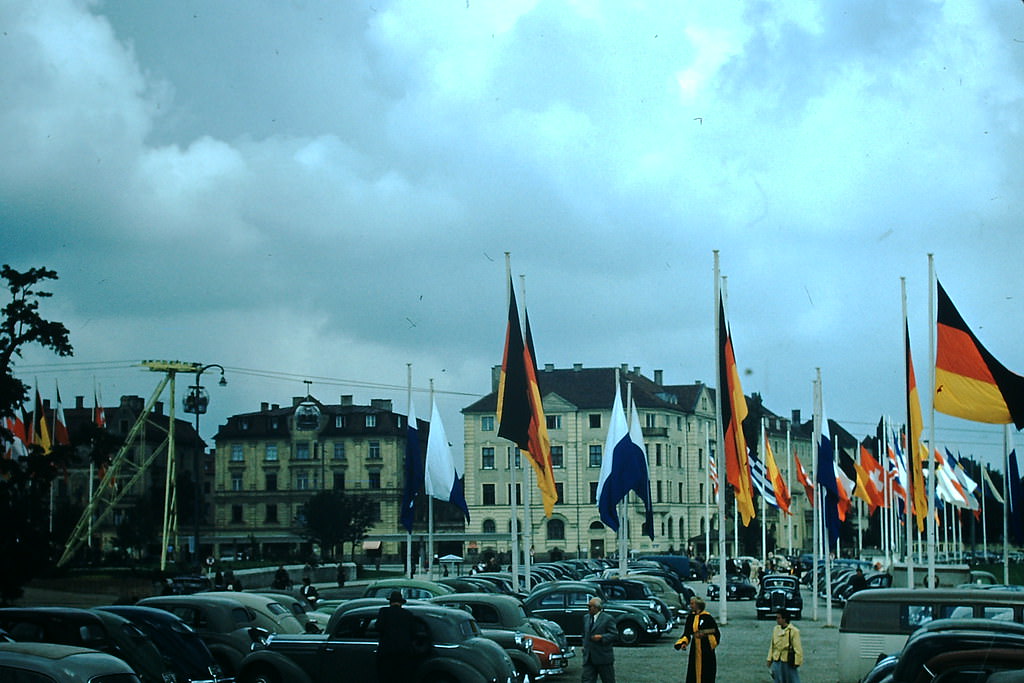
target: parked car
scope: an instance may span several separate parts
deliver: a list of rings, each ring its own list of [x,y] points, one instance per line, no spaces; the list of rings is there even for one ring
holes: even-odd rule
[[[253,610],[232,598],[204,594],[200,595],[163,596],[146,598],[136,603],[142,606],[153,607],[167,611],[179,617],[200,635],[224,673],[234,676],[242,659],[252,649],[254,640],[270,634],[266,621]]]
[[[655,618],[660,628],[665,632],[671,630],[675,623],[675,615],[666,602],[655,596],[644,582],[627,578],[609,578],[592,580],[601,587],[608,599],[616,603],[630,604],[655,613]]]
[[[273,633],[301,633],[306,632],[305,624],[299,621],[290,610],[283,605],[277,596],[269,596],[251,592],[229,591],[217,591],[204,594],[204,596],[217,596],[235,600],[253,610],[256,614],[264,619],[266,623],[262,626]]]
[[[167,664],[159,650],[146,634],[126,619],[111,613],[75,608],[47,607],[30,607],[26,608],[0,608],[0,627],[17,642],[36,642],[78,646],[105,652],[123,660],[137,673],[144,683],[173,683],[176,679],[175,673]]]
[[[377,682],[376,651],[379,639],[375,622],[380,605],[366,605],[334,614],[324,635],[273,635],[258,649],[247,655],[240,666],[238,683],[263,683],[273,681],[292,683],[335,683],[343,671],[345,680],[373,683]],[[494,642],[482,637],[479,627],[468,612],[435,605],[407,603],[404,607],[419,619],[422,629],[417,639],[418,663],[414,683],[442,680],[508,681],[514,670],[512,662],[504,650]]]
[[[196,632],[178,617],[166,611],[151,607],[131,606],[103,606],[95,609],[117,615],[130,621],[151,639],[175,673],[179,683],[225,683],[232,680],[221,668],[206,645]]]
[[[569,660],[576,653],[565,643],[564,648],[549,637],[546,629],[537,624],[529,617],[520,601],[510,596],[496,594],[474,593],[460,593],[434,598],[430,602],[443,605],[468,607],[481,629],[503,629],[524,634],[531,638],[533,651],[538,656],[540,665],[539,676],[546,676],[560,673],[569,665]]]
[[[753,600],[756,598],[757,590],[745,576],[733,574],[726,576],[726,600]],[[707,589],[707,595],[710,600],[719,600],[720,585],[716,582],[714,583],[709,583]]]
[[[584,618],[589,615],[588,606],[590,598],[599,597],[604,603],[604,610],[614,619],[618,632],[618,643],[624,645],[636,645],[642,640],[656,640],[662,633],[651,612],[629,605],[611,602],[598,585],[588,582],[551,582],[541,585],[527,596],[524,605],[530,614],[556,622],[572,642],[582,641]]]
[[[629,572],[624,578],[640,581],[646,584],[654,596],[664,601],[669,607],[675,617],[676,621],[683,619],[689,612],[688,598],[693,596],[693,591],[689,591],[689,595],[678,592],[663,577],[651,574]]]
[[[865,576],[866,586],[861,590],[880,588],[890,588],[893,584],[893,575],[883,572],[874,572]],[[833,604],[841,606],[846,604],[855,591],[848,579],[841,584],[837,586],[836,591],[833,595]]]
[[[257,595],[274,599],[291,612],[306,632],[313,633],[320,633],[322,629],[315,616],[309,616],[313,610],[308,601],[286,591],[252,591]]]
[[[762,578],[759,592],[756,598],[756,612],[758,620],[769,618],[781,611],[785,611],[790,619],[802,619],[803,602],[798,581],[794,576],[787,574],[769,574]]]
[[[484,579],[479,579],[474,576],[466,576],[462,577],[451,577],[441,579],[437,582],[450,587],[456,592],[461,593],[477,593],[481,592],[494,593],[499,593],[500,591],[496,584]]]
[[[396,578],[379,580],[367,585],[362,597],[387,598],[392,591],[399,590],[406,599],[426,599],[455,592],[454,588],[437,582],[415,579]]]
[[[208,577],[200,575],[181,575],[169,579],[167,583],[169,589],[173,594],[180,595],[193,594],[199,592],[210,591],[214,589],[213,583]]]
[[[2,642],[0,646],[0,680],[47,683],[51,681],[62,683],[140,683],[140,679],[130,666],[118,657],[91,649],[74,646],[34,642]]]

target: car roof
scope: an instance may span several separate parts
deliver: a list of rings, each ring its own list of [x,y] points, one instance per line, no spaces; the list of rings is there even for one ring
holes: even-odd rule
[[[73,646],[33,642],[16,642],[12,643],[0,643],[0,664],[9,664],[57,677],[61,680],[87,681],[101,675],[119,674],[133,677],[125,680],[138,680],[137,675],[128,664],[116,656],[90,649]],[[69,672],[79,673],[78,677],[68,680]]]

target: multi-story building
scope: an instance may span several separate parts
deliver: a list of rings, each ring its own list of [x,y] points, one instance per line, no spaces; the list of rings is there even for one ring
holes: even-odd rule
[[[464,409],[466,477],[465,488],[473,522],[467,530],[479,533],[476,551],[509,552],[513,494],[518,526],[528,539],[536,555],[602,556],[616,552],[616,535],[602,523],[595,503],[616,377],[616,368],[585,368],[578,363],[568,370],[545,366],[538,375],[551,446],[551,456],[559,500],[551,517],[545,519],[530,467],[523,468],[518,450],[512,443],[497,436],[497,384],[500,368],[493,369],[493,392]],[[708,471],[709,453],[716,453],[716,415],[714,390],[700,382],[687,385],[665,385],[661,370],[655,370],[653,380],[624,365],[618,369],[620,396],[630,394],[637,405],[648,459],[655,534],[653,541],[643,534],[644,507],[633,493],[628,500],[629,549],[637,553],[689,550],[702,556],[707,532],[716,540],[720,527]],[[758,399],[775,452],[785,453],[788,421],[762,410]],[[790,434],[790,447],[802,450],[805,463],[810,449],[805,433]],[[769,525],[775,524],[776,538],[785,543],[777,510],[766,515]],[[806,502],[798,490],[794,509],[803,521]],[[792,544],[802,547],[807,527],[801,522]],[[759,431],[757,418],[747,422],[755,449]],[[733,537],[731,501],[725,527],[726,537]],[[528,510],[529,527],[522,528],[524,492]],[[781,459],[779,466],[785,470],[788,460]]]
[[[354,404],[352,395],[342,395],[339,404],[327,405],[311,396],[293,398],[290,406],[263,403],[259,411],[231,416],[214,437],[217,449],[214,528],[210,530],[221,555],[241,552],[262,557],[281,557],[310,554],[315,549],[299,534],[301,508],[315,493],[329,489],[372,498],[376,521],[363,547],[390,557],[403,555],[405,535],[399,524],[399,511],[403,487],[403,467],[407,435],[406,416],[394,413],[390,399],[373,399],[369,406]],[[442,515],[435,521],[437,530],[462,530],[458,519]],[[426,434],[425,423],[420,422],[421,434]]]

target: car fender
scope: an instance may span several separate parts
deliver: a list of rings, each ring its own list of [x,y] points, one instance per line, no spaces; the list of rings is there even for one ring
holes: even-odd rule
[[[539,658],[534,652],[526,652],[522,650],[506,648],[506,652],[518,670],[526,673],[531,681],[538,679],[540,672],[540,663]]]
[[[433,657],[426,660],[421,666],[418,672],[418,680],[430,680],[435,674],[443,674],[453,678],[461,683],[487,683],[486,678],[476,669],[461,660],[450,658]]]
[[[216,662],[220,664],[226,675],[234,675],[243,659],[244,655],[235,648],[221,643],[205,641]]]
[[[243,681],[246,673],[261,665],[267,665],[273,668],[281,674],[281,679],[290,683],[311,683],[309,676],[289,658],[276,652],[265,650],[257,650],[246,655],[239,666],[236,678]]]

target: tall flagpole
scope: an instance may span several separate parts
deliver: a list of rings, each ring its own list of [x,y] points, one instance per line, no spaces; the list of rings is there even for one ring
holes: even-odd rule
[[[519,554],[520,550],[516,498],[516,478],[515,474],[516,466],[516,445],[507,449],[508,457],[509,479],[510,534],[511,568],[514,590],[519,590]],[[507,304],[511,304],[512,290],[512,280],[510,260],[510,252],[505,252],[506,267],[507,297]]]
[[[907,384],[907,423],[904,453],[906,461],[905,465],[908,474],[906,484],[907,493],[905,511],[907,538],[906,558],[907,574],[907,587],[913,589],[915,585],[914,576],[914,529],[916,522],[914,492],[913,467],[913,450],[917,445],[910,443],[911,439],[910,428],[909,384]],[[908,352],[909,348],[907,313],[906,278],[901,276],[900,280],[901,288],[902,312],[904,325],[905,356]],[[910,371],[905,358],[906,373]],[[909,375],[904,380],[909,383]]]
[[[412,534],[411,530],[407,530],[406,547],[406,564],[405,569],[406,576],[412,578],[414,575],[414,568],[412,564]],[[410,415],[415,420],[414,412],[412,408],[412,363],[407,363],[407,420]],[[417,429],[417,424],[407,424],[407,435],[410,429]]]
[[[761,518],[760,522],[761,530],[761,568],[767,567],[766,527],[766,493],[768,484],[767,473],[766,452],[767,434],[765,424],[765,419],[763,416],[760,421],[761,452],[762,468],[765,474],[765,480],[764,482],[765,490],[761,492]]]
[[[434,499],[432,495],[428,495],[428,545],[426,554],[427,556],[427,570],[428,578],[433,578],[435,552],[434,547]],[[429,379],[430,393],[430,404],[433,408],[434,402],[434,390],[433,379]],[[435,426],[431,424],[431,429]]]
[[[707,521],[705,528],[705,560],[709,560],[711,556],[710,551],[711,520],[709,509],[709,503],[711,498],[714,494],[714,483],[711,481],[710,468],[711,457],[710,452],[710,443],[707,425],[706,421],[703,425],[705,446],[704,451],[704,457],[706,458],[705,469],[706,495],[704,499],[704,516]]]
[[[725,493],[725,474],[724,459],[721,455],[725,450],[725,441],[722,417],[722,407],[727,387],[718,386],[716,393],[718,404],[716,408],[716,465],[719,475],[718,518],[719,546],[719,607],[720,623],[724,625],[728,623],[726,592],[726,570]],[[718,250],[713,250],[714,300],[713,304],[716,351],[716,367],[715,374],[720,378],[723,359],[721,352],[722,348],[721,341],[723,332],[719,312],[721,297],[721,286]]]
[[[935,443],[935,422],[934,395],[936,383],[936,372],[935,368],[936,348],[935,334],[937,325],[936,318],[936,310],[934,301],[935,281],[933,254],[928,253],[929,287],[928,309],[929,321],[930,396],[929,439],[928,451],[929,461],[927,537],[928,565],[928,586],[933,587],[937,586],[935,574],[936,550],[935,504],[936,472]]]
[[[1011,451],[1009,446],[1010,436],[1009,425],[1004,425],[1003,435],[1004,457],[1003,496],[1004,500],[1002,520],[1003,526],[1003,584],[1009,584],[1009,561],[1008,557],[1009,537],[1008,519],[1011,509],[1010,490],[1008,484],[1010,470],[1009,461]]]
[[[787,421],[786,445],[787,457],[786,483],[787,491],[792,492],[792,477],[793,455],[791,440],[791,431],[792,425],[791,421]],[[789,552],[793,553],[794,544],[793,533],[793,519],[794,515],[792,513],[787,515],[787,547]],[[790,493],[790,500],[793,500],[792,493]]]
[[[523,517],[524,574],[526,591],[530,592],[532,588],[531,581],[533,543],[532,538],[532,489],[529,485],[529,472],[532,468],[527,466],[521,457],[519,465],[522,472]],[[521,275],[521,297],[522,306],[526,311],[526,296],[525,275]]]
[[[624,577],[628,570],[629,521],[629,497],[630,491],[627,490],[621,501],[620,514],[619,547],[619,564],[620,572]],[[626,400],[627,430],[628,435],[631,426],[630,422],[632,418],[632,380],[626,380],[627,392]],[[618,392],[618,382],[616,385],[616,392]]]

